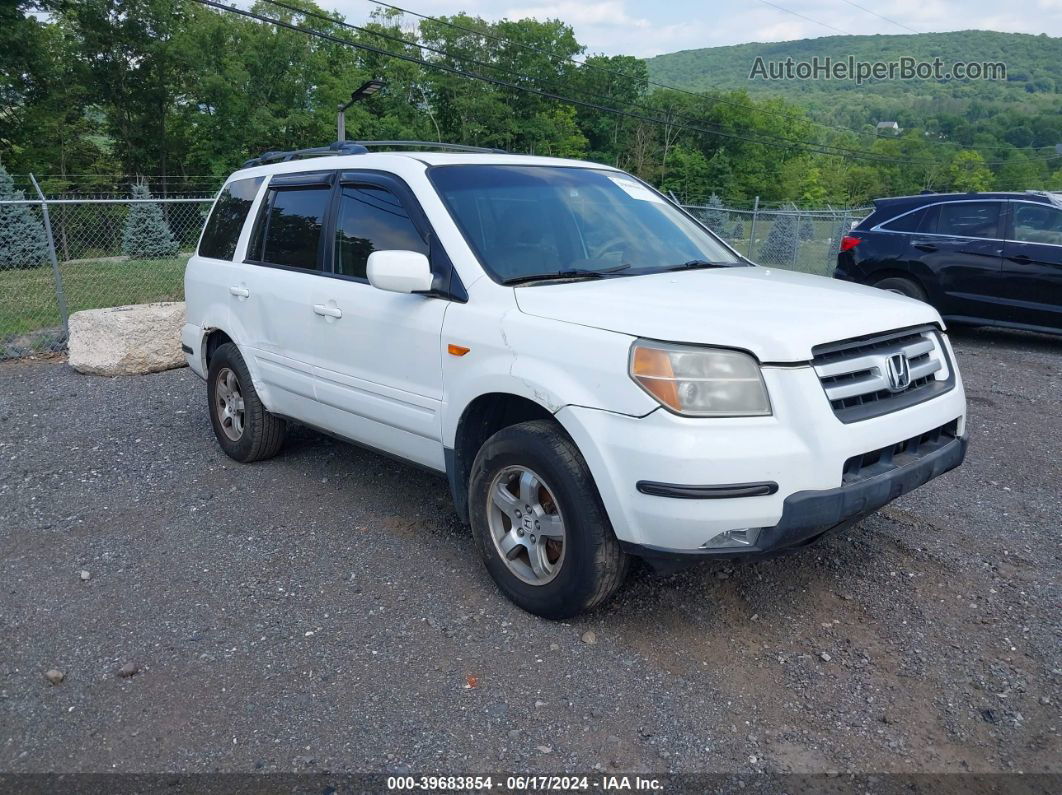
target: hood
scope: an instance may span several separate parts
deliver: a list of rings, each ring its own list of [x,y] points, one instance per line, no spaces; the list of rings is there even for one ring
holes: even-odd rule
[[[750,351],[762,362],[798,362],[812,359],[811,349],[816,345],[911,326],[940,322],[938,313],[927,304],[878,289],[827,278],[763,267],[733,267],[538,285],[514,288],[517,304],[526,314],[662,341],[731,347]]]

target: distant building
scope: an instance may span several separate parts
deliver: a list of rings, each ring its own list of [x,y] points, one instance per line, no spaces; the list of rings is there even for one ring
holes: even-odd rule
[[[885,132],[890,132],[894,134],[900,134],[901,129],[896,121],[879,121],[876,126],[877,131],[878,133]]]

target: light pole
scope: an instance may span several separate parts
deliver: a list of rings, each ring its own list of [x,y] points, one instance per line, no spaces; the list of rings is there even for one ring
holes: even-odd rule
[[[338,105],[337,122],[337,139],[340,143],[346,140],[345,125],[345,111],[352,105],[376,93],[387,84],[382,80],[374,79],[367,81],[352,93],[350,101]]]

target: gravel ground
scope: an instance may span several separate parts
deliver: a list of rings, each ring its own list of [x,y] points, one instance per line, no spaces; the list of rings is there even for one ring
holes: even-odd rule
[[[795,555],[757,563],[712,563],[664,580],[636,570],[619,599],[571,623],[549,623],[518,611],[496,592],[453,514],[443,479],[305,430],[273,461],[244,467],[224,458],[211,435],[202,384],[188,369],[144,377],[105,379],[77,375],[61,362],[13,362],[0,366],[0,771],[415,771],[419,773],[644,771],[649,772],[995,771],[1062,772],[1062,631],[1059,528],[1062,523],[1062,340],[1007,332],[965,331],[953,335],[969,396],[971,447],[966,465],[898,501],[855,528]],[[51,668],[66,675],[57,686],[44,678]]]

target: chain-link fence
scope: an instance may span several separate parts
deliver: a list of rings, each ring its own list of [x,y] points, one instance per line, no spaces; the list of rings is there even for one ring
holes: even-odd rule
[[[68,314],[79,310],[160,301],[183,300],[183,271],[203,225],[213,197],[151,198],[146,184],[134,184],[131,198],[48,198],[30,176],[26,190],[0,190],[0,359],[62,350],[65,345]],[[795,208],[762,209],[758,205],[748,210],[714,206],[686,206],[689,210],[746,257],[761,264],[823,275],[832,275],[839,240],[867,210],[803,210]]]
[[[153,199],[144,186],[134,186],[133,197],[104,199],[25,197],[26,191],[11,192],[14,198],[0,198],[0,359],[62,350],[65,346],[68,314],[81,310],[149,302],[183,300],[183,277],[185,264],[196,244],[213,197]]]
[[[771,209],[756,207],[748,210],[727,208],[722,206],[696,206],[686,205],[687,209],[747,258],[762,265],[832,277],[839,248],[840,239],[860,220],[870,212],[870,208],[826,209],[801,209],[794,206]]]

